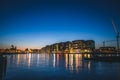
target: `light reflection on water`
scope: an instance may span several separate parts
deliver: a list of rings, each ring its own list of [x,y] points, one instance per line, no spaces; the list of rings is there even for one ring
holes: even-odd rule
[[[26,76],[28,80],[32,80],[34,79],[38,80],[42,79],[52,78],[47,80],[57,80],[55,79],[62,80],[60,79],[78,80],[82,79],[87,80],[103,80],[107,79],[112,80],[120,80],[120,63],[118,62],[119,63],[98,62],[94,61],[84,60],[83,57],[90,57],[90,54],[84,54],[86,55],[78,54],[15,54],[11,55],[7,55],[7,64],[6,75],[4,79],[5,80],[26,80]],[[94,77],[95,75],[96,77],[96,78]],[[55,76],[57,77],[54,77]]]

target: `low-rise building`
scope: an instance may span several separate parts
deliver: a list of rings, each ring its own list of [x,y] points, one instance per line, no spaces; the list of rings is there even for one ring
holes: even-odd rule
[[[114,53],[115,51],[115,47],[111,47],[107,46],[109,47],[101,47],[99,48],[99,52],[104,53]]]

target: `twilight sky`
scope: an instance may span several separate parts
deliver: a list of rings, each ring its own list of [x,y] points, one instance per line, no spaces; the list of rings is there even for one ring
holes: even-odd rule
[[[46,45],[64,41],[70,41],[78,39],[89,40],[87,39],[92,39],[96,41],[96,47],[101,46],[103,40],[115,40],[115,35],[114,30],[112,26],[111,19],[113,19],[119,31],[120,29],[120,25],[119,27],[120,21],[120,0],[1,0],[0,3],[0,48],[9,48],[11,44],[15,45],[19,48],[40,48]]]

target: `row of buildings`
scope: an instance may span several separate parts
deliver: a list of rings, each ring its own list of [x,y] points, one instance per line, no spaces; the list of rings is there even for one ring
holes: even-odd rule
[[[29,49],[27,48],[23,50],[19,49],[17,49],[17,47],[13,45],[11,45],[11,47],[7,49],[0,49],[0,53],[39,53],[40,51],[40,49]]]
[[[19,49],[0,49],[0,53],[40,53],[40,49],[27,49],[23,50]]]
[[[114,47],[109,46],[103,47],[98,48],[100,49],[95,49],[95,41],[93,40],[75,40],[73,41],[69,42],[71,41],[57,43],[50,45],[48,45],[40,49],[29,49],[27,48],[24,50],[17,49],[17,47],[13,45],[10,45],[12,46],[8,49],[0,49],[0,53],[84,53],[88,52],[91,53],[89,52],[102,53],[113,53],[117,52],[116,48]]]
[[[95,49],[95,41],[91,40],[75,40],[73,41],[69,42],[71,41],[56,43],[51,45],[47,45],[47,46],[42,48],[40,51],[42,53],[80,53],[89,52],[93,52]]]

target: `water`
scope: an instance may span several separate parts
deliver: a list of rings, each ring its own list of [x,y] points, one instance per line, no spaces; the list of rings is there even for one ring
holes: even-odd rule
[[[80,54],[66,54],[62,55],[58,54],[14,54],[12,55],[6,55],[7,57],[7,62],[3,64],[1,68],[2,68],[2,74],[0,77],[2,77],[2,80],[120,80],[120,62],[102,62],[94,61],[84,60],[82,55]]]

